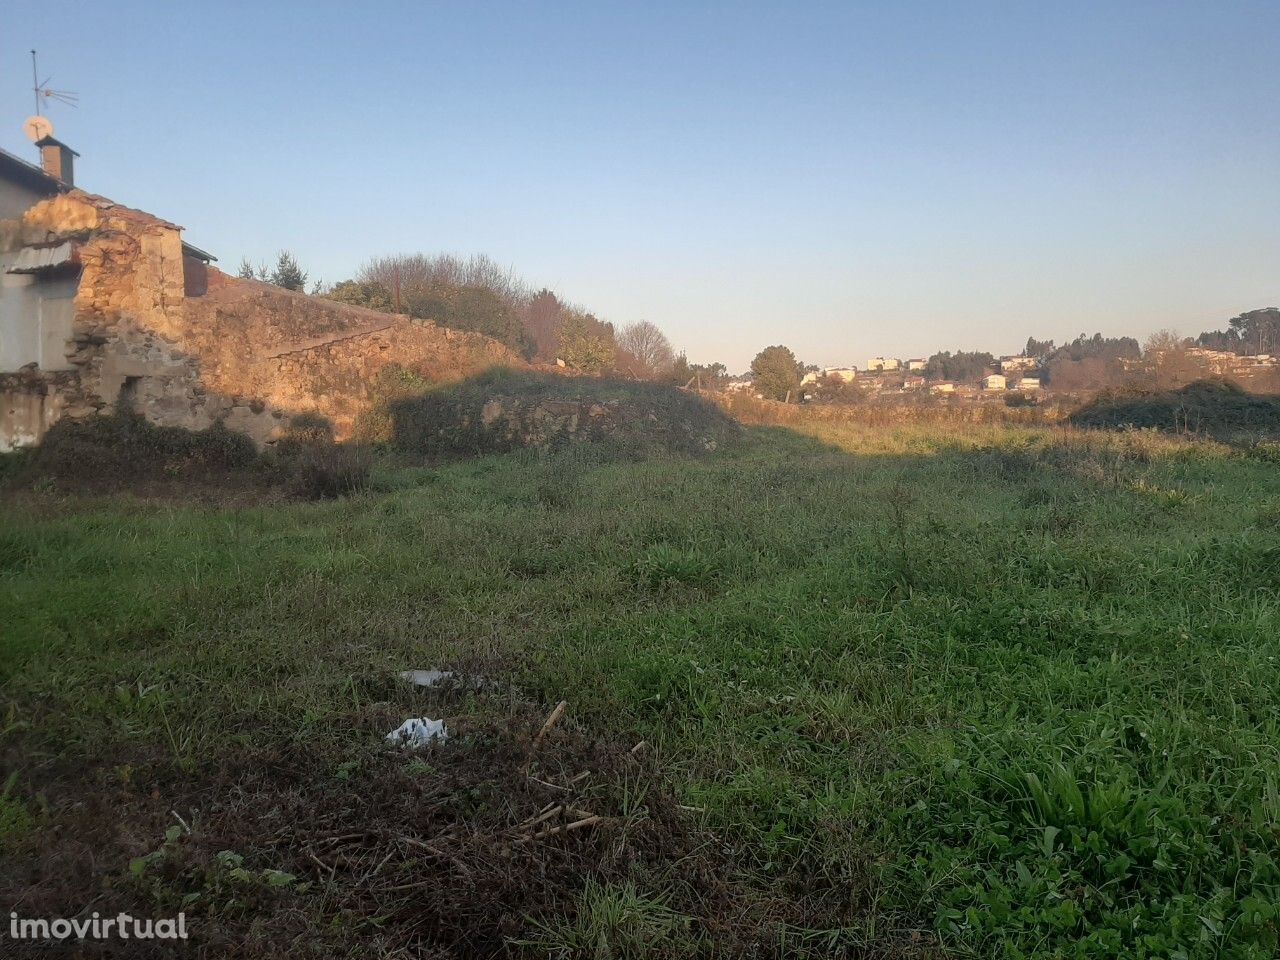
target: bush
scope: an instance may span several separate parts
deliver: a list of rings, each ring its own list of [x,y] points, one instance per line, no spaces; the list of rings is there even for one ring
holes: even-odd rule
[[[61,482],[94,490],[126,489],[161,484],[208,484],[241,488],[282,488],[289,496],[312,500],[333,498],[361,491],[368,487],[371,465],[362,448],[335,443],[332,426],[324,418],[309,414],[297,415],[269,455],[260,454],[248,436],[231,431],[220,422],[200,431],[156,426],[133,412],[75,420],[64,420],[52,426],[39,446],[12,460],[15,465],[5,471],[11,483]]]
[[[495,370],[461,382],[396,401],[389,406],[393,444],[400,452],[431,457],[460,457],[509,452],[524,448],[552,450],[575,444],[588,444],[630,459],[658,454],[705,455],[740,436],[740,427],[714,405],[694,395],[664,384]]]
[[[308,500],[333,499],[354,494],[368,488],[371,470],[370,460],[362,446],[336,444],[331,423],[315,414],[301,414],[293,419],[286,433],[276,444],[272,454],[277,474],[289,495]]]
[[[1134,389],[1103,391],[1071,416],[1070,421],[1077,426],[1108,428],[1148,428],[1177,433],[1201,433],[1220,438],[1229,438],[1247,435],[1280,435],[1280,398],[1251,394],[1232,381],[1221,378],[1210,378],[1191,383],[1177,390],[1153,391]]]
[[[311,449],[296,458],[290,465],[286,487],[290,495],[309,500],[333,499],[361,492],[369,486],[371,466],[359,448],[333,444]]]
[[[102,485],[118,484],[123,481],[157,479],[222,480],[252,468],[259,456],[250,438],[227,429],[221,422],[199,431],[153,425],[137,414],[129,412],[83,419],[64,419],[54,425],[28,459],[25,472],[39,476]]]

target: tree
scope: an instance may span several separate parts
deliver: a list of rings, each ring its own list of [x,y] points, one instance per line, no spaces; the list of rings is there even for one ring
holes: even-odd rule
[[[705,364],[689,364],[686,354],[682,352],[674,358],[672,365],[664,379],[668,382],[681,387],[691,384],[702,390],[722,390],[728,381],[726,364],[716,362]]]
[[[271,274],[270,270],[266,264],[261,264],[255,268],[248,258],[244,257],[242,261],[237,274],[241,279],[254,280],[265,282],[271,282]]]
[[[400,254],[373,259],[361,268],[357,280],[379,283],[390,292],[395,305],[424,290],[466,286],[489,289],[512,308],[529,299],[528,287],[508,268],[503,267],[482,253],[465,259],[449,254],[430,255],[418,254],[406,255]]]
[[[668,382],[682,387],[694,380],[694,372],[693,367],[688,361],[686,354],[682,351],[674,357],[672,365],[668,375]]]
[[[1272,354],[1280,352],[1280,308],[1272,307],[1247,312],[1231,319],[1226,330],[1201,333],[1196,341],[1198,345],[1213,349],[1234,352],[1241,355],[1262,354]]]
[[[972,381],[981,378],[990,369],[994,369],[997,365],[994,356],[988,352],[945,351],[934,354],[926,361],[925,375],[928,379],[954,381]]]
[[[1156,387],[1162,389],[1185,385],[1198,377],[1200,372],[1194,359],[1188,352],[1190,342],[1171,329],[1163,329],[1153,332],[1144,342],[1143,357],[1147,362]]]
[[[1097,390],[1120,383],[1121,373],[1118,361],[1105,359],[1101,357],[1087,357],[1075,361],[1066,356],[1060,356],[1050,360],[1044,370],[1044,380],[1052,385],[1055,390],[1069,392],[1081,392]]]
[[[346,280],[338,283],[322,294],[325,299],[385,312],[391,312],[392,306],[390,294],[379,284],[350,280]]]
[[[791,350],[783,345],[775,345],[764,348],[753,360],[751,366],[755,391],[768,399],[785,400],[796,394],[802,377],[802,367]]]
[[[648,321],[638,321],[625,326],[617,336],[616,341],[618,348],[630,354],[639,366],[638,374],[650,378],[655,378],[671,369],[674,359],[674,352],[668,339],[657,326]]]
[[[535,346],[535,357],[540,360],[550,361],[555,359],[559,351],[558,332],[564,308],[557,296],[544,287],[525,302],[520,311],[521,319]]]
[[[1154,332],[1148,336],[1143,345],[1143,356],[1147,359],[1155,359],[1158,355],[1186,348],[1186,342],[1176,331],[1169,329],[1163,329]]]
[[[1029,357],[1038,359],[1043,358],[1053,353],[1056,343],[1052,340],[1040,341],[1033,338],[1029,337],[1024,348],[1023,355]]]
[[[565,309],[558,333],[560,356],[569,367],[589,373],[600,374],[613,367],[616,359],[616,345],[612,327],[586,312],[575,308]]]
[[[294,256],[288,251],[281,251],[278,256],[276,265],[270,276],[270,282],[285,289],[292,290],[304,290],[307,279],[307,273],[303,271]]]
[[[1141,351],[1137,340],[1130,337],[1108,338],[1096,333],[1091,337],[1082,333],[1074,340],[1056,349],[1042,361],[1045,380],[1059,390],[1087,390],[1116,385],[1123,381],[1125,362],[1139,359]]]
[[[1111,361],[1138,359],[1141,351],[1137,340],[1131,337],[1107,338],[1096,332],[1091,338],[1082,333],[1073,341],[1057,349],[1050,359],[1068,359],[1076,361],[1093,358]]]

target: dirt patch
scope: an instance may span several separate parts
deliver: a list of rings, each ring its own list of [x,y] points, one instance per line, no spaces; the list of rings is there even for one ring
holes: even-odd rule
[[[78,771],[66,763],[49,772],[45,791],[57,804],[38,832],[0,861],[0,904],[25,916],[110,916],[122,910],[149,918],[186,913],[195,956],[502,956],[520,954],[516,942],[544,921],[573,921],[588,883],[658,891],[691,931],[650,955],[684,957],[711,944],[725,956],[763,950],[787,911],[734,879],[738,872],[717,841],[674,801],[648,748],[605,741],[564,720],[533,748],[544,717],[530,708],[514,708],[500,719],[461,722],[445,745],[411,753],[378,744],[351,751],[298,742],[228,755],[198,771],[181,774],[158,753]],[[172,943],[69,946],[63,956],[172,956]],[[374,731],[393,728],[401,718],[387,706],[351,719]]]

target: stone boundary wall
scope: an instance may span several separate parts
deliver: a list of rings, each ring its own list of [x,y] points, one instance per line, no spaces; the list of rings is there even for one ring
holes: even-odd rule
[[[330,420],[339,439],[349,435],[359,414],[369,406],[378,372],[392,362],[435,382],[460,379],[496,365],[524,366],[503,344],[481,335],[449,330],[430,322],[376,312],[227,275],[203,264],[199,284],[187,283],[180,227],[77,189],[33,205],[17,226],[8,221],[7,242],[32,245],[74,240],[82,268],[74,301],[73,334],[67,345],[68,376],[37,371],[31,376],[8,375],[0,384],[0,446],[32,443],[59,417],[111,412],[127,406],[156,423],[198,429],[220,420],[263,445],[276,439],[296,413],[318,414]]]
[[[378,372],[393,362],[435,383],[457,380],[496,366],[521,366],[523,362],[500,343],[482,335],[451,330],[430,322],[367,310],[211,271],[209,295],[187,301],[188,341],[201,359],[204,385],[232,403],[223,413],[230,428],[245,431],[260,442],[271,440],[288,416],[302,412],[320,415],[331,422],[339,439],[350,435],[358,416],[371,405]]]

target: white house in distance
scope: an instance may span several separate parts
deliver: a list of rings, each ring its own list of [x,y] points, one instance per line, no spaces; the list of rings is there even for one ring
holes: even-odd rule
[[[856,379],[857,367],[832,367],[824,368],[818,371],[808,371],[802,376],[801,386],[813,384],[825,379],[837,380],[842,383],[850,383]]]
[[[906,361],[905,366],[908,371],[923,371],[927,365],[927,361],[922,358],[913,358]]]
[[[1002,391],[1007,389],[1007,378],[1002,374],[992,374],[982,378],[981,383],[983,391]]]
[[[873,371],[895,371],[901,368],[901,361],[896,358],[875,357],[868,359],[867,368],[868,372]]]
[[[1039,377],[1021,377],[1017,383],[1017,389],[1024,391],[1036,391],[1040,389],[1041,383]]]
[[[942,382],[931,385],[929,388],[930,393],[937,394],[947,394],[954,393],[956,388],[954,382]]]
[[[999,362],[1001,371],[1004,373],[1016,372],[1024,370],[1033,369],[1038,365],[1038,361],[1034,358],[1022,355],[1002,357]]]

